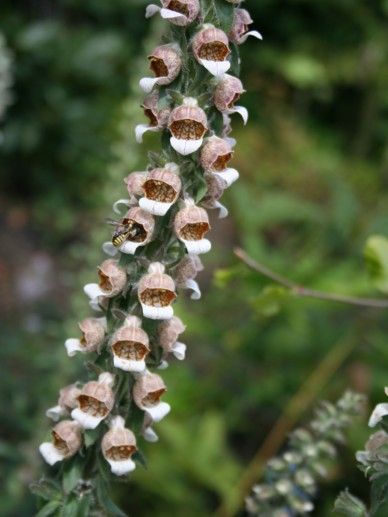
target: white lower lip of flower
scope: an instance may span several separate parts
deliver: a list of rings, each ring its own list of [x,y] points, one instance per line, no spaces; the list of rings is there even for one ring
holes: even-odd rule
[[[137,249],[137,248],[145,244],[142,243],[129,241],[125,241],[119,248],[120,251],[125,254],[129,254],[134,255]]]
[[[84,429],[95,429],[100,423],[100,422],[105,418],[100,416],[98,417],[93,416],[88,414],[84,412],[79,408],[75,408],[71,413],[72,418],[78,422]]]
[[[224,140],[229,144],[231,148],[234,148],[236,146],[237,142],[238,141],[234,138],[230,137],[226,136],[228,137],[224,137]]]
[[[145,440],[149,442],[154,443],[158,441],[159,439],[158,435],[155,432],[152,427],[146,427],[142,432],[142,434]]]
[[[99,299],[97,298],[98,299],[92,300],[89,302],[89,306],[90,306],[92,310],[100,312],[103,310],[99,304]]]
[[[56,422],[63,416],[67,414],[66,410],[62,407],[58,405],[48,409],[46,412],[46,416]]]
[[[255,30],[245,33],[239,40],[239,43],[244,43],[247,39],[249,36],[256,38],[260,40],[263,40],[263,37],[259,31]]]
[[[382,419],[385,415],[388,415],[388,403],[381,403],[376,406],[371,415],[368,423],[369,427],[375,427]]]
[[[248,110],[245,107],[241,106],[235,106],[226,112],[228,113],[226,114],[231,114],[238,113],[242,118],[245,126],[247,124],[249,116]]]
[[[185,156],[193,153],[201,147],[203,142],[203,138],[196,140],[189,140],[177,139],[176,137],[172,136],[170,139],[171,146],[180,154]]]
[[[113,460],[107,460],[110,465],[112,473],[116,475],[121,476],[126,474],[135,470],[136,466],[135,462],[131,459],[130,458],[126,460],[117,461]]]
[[[156,307],[148,305],[141,303],[144,317],[155,320],[166,320],[172,318],[174,313],[172,306],[160,307]]]
[[[208,239],[204,239],[188,241],[183,239],[181,239],[182,241],[185,245],[188,252],[188,253],[197,254],[202,254],[206,253],[210,251],[212,246],[210,241]]]
[[[239,174],[237,170],[233,168],[228,168],[220,172],[214,172],[213,174],[217,175],[225,181],[227,185],[227,187],[229,187],[239,178]]]
[[[169,367],[169,363],[165,360],[162,360],[157,368],[160,370],[164,370],[168,368]]]
[[[231,64],[228,60],[222,61],[214,61],[202,59],[199,59],[200,64],[209,71],[212,75],[216,77],[220,77],[226,73],[230,68]]]
[[[158,77],[144,77],[139,81],[139,85],[142,90],[146,93],[150,93],[158,82],[160,78]]]
[[[170,412],[171,408],[171,407],[168,403],[164,402],[159,402],[158,404],[152,407],[144,407],[142,408],[147,414],[153,422],[159,422]]]
[[[50,442],[44,442],[39,446],[39,450],[44,459],[49,465],[53,465],[58,462],[63,460],[66,457]]]
[[[131,206],[131,202],[129,199],[123,198],[125,199],[120,199],[115,202],[112,207],[114,212],[119,215],[123,214],[120,208],[121,204],[122,205],[126,208],[123,209],[126,210]]]
[[[365,451],[357,451],[355,456],[357,461],[362,464],[367,466],[368,464],[369,456],[367,452]]]
[[[100,296],[106,296],[106,292],[103,291],[98,284],[94,283],[89,283],[91,284],[86,284],[83,289],[85,293],[92,301],[96,301],[96,299]]]
[[[218,201],[216,201],[214,207],[214,208],[219,210],[219,217],[220,219],[225,218],[227,217],[229,213],[227,208],[222,204]]]
[[[135,127],[135,135],[137,143],[142,143],[143,141],[143,136],[147,131],[156,132],[160,130],[161,129],[157,126],[152,126],[145,124],[140,124]]]
[[[139,200],[139,206],[144,210],[154,215],[159,216],[164,216],[172,205],[174,203],[161,202],[153,200],[144,197]]]
[[[172,349],[173,355],[179,360],[183,360],[185,359],[187,346],[183,343],[179,342],[177,342],[173,345]]]
[[[186,19],[187,17],[181,13],[169,9],[163,8],[160,10],[160,14],[162,18],[167,19],[174,19],[179,18]]]
[[[107,241],[103,243],[102,248],[103,252],[108,255],[108,256],[113,257],[117,255],[118,249],[109,241]]]
[[[146,365],[144,360],[135,361],[137,360],[132,360],[121,358],[115,355],[114,356],[114,365],[115,367],[125,371],[132,372],[142,372],[146,369]]]
[[[65,347],[67,351],[68,356],[71,357],[75,356],[77,352],[84,352],[84,350],[80,343],[80,339],[70,338],[65,341]]]
[[[201,292],[198,284],[195,280],[191,279],[187,279],[185,283],[185,288],[192,290],[193,292],[190,297],[193,300],[199,300],[201,297]]]

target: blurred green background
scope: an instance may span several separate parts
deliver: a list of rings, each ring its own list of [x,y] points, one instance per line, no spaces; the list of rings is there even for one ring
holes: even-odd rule
[[[388,0],[246,0],[246,4],[264,38],[264,42],[249,41],[242,47],[242,77],[248,93],[242,98],[252,117],[246,129],[235,119],[237,146],[234,164],[242,176],[224,198],[232,216],[226,220],[213,220],[214,251],[205,258],[206,271],[200,275],[204,298],[198,303],[182,299],[178,311],[188,326],[185,336],[189,351],[186,363],[174,363],[165,374],[173,413],[157,427],[161,442],[145,446],[149,470],[137,469],[129,485],[117,483],[116,499],[130,516],[210,515],[225,500],[235,495],[237,481],[292,396],[328,353],[350,342],[351,351],[335,373],[328,377],[313,398],[336,399],[347,386],[367,393],[371,404],[382,398],[388,360],[386,312],[291,297],[247,269],[232,254],[237,244],[263,263],[299,283],[313,288],[355,295],[376,296],[363,262],[363,249],[369,234],[388,235]],[[76,321],[88,314],[81,286],[94,278],[96,264],[102,259],[101,244],[110,234],[103,218],[111,215],[110,204],[126,194],[122,178],[134,169],[145,169],[147,146],[158,142],[152,135],[140,149],[134,142],[133,126],[143,120],[137,81],[146,66],[145,55],[158,41],[164,25],[144,21],[144,0],[1,0],[0,27],[13,56],[13,101],[2,123],[0,154],[1,193],[0,282],[1,336],[0,435],[0,513],[4,516],[33,516],[36,506],[27,486],[43,472],[36,448],[48,425],[43,410],[55,403],[60,385],[74,380],[82,369],[82,359],[67,359],[62,342],[74,333]],[[367,495],[368,485],[356,469],[353,455],[368,436],[364,420],[351,431],[349,448],[341,451],[340,461],[330,474],[330,483],[322,483],[315,515],[329,516],[336,493],[346,485],[359,495]]]

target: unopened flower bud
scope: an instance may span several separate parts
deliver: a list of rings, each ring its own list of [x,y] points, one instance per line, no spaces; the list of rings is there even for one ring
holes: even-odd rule
[[[46,411],[46,416],[52,420],[57,421],[63,416],[69,415],[71,410],[77,406],[77,398],[80,393],[80,389],[78,388],[76,384],[72,384],[60,389],[59,396],[57,405],[51,408]]]
[[[138,295],[142,308],[144,316],[151,319],[159,320],[170,319],[173,315],[173,309],[171,305],[176,298],[175,288],[175,284],[172,278],[164,272],[165,268],[161,263],[157,262],[149,265],[148,273],[141,278],[138,287]]]
[[[203,237],[210,231],[210,225],[207,211],[195,205],[195,204],[191,199],[185,202],[185,207],[177,213],[174,222],[174,228],[177,236],[185,245],[188,253],[197,254],[207,253],[211,248],[211,242]]]
[[[45,442],[40,445],[39,449],[44,459],[49,465],[53,465],[59,461],[72,457],[80,448],[82,444],[81,431],[81,426],[76,422],[69,420],[64,420],[57,424],[52,431],[52,442]]]
[[[65,346],[69,357],[74,356],[77,352],[86,353],[94,352],[98,350],[104,342],[106,329],[106,318],[86,318],[78,324],[82,336],[78,339],[74,338],[70,338],[65,341]]]
[[[153,16],[155,13],[160,12],[161,17],[168,20],[175,25],[182,26],[186,26],[192,23],[197,17],[200,11],[200,5],[199,0],[161,0],[162,8],[154,4],[149,5],[146,10],[146,18]]]
[[[155,85],[166,85],[171,83],[180,73],[182,62],[179,49],[171,45],[164,45],[156,48],[148,58],[150,62],[150,67],[155,76],[154,78],[146,77],[140,80],[140,85],[143,90],[148,93],[151,92]]]
[[[129,429],[125,428],[125,422],[123,418],[119,416],[112,418],[110,425],[110,429],[103,437],[101,444],[102,453],[104,457],[110,465],[112,473],[120,476],[128,473],[134,470],[136,466],[131,457],[137,450],[135,434]]]
[[[169,209],[177,200],[181,191],[182,185],[179,175],[179,167],[174,163],[168,163],[162,168],[154,169],[149,172],[143,185],[144,196],[139,201],[139,205],[142,209],[155,215],[162,216],[166,214]]]
[[[141,328],[141,320],[135,316],[128,316],[124,323],[114,334],[111,341],[111,345],[114,362],[114,366],[125,371],[134,372],[139,372],[144,371],[146,367],[145,363],[145,359],[150,352],[148,334]]]
[[[109,372],[100,374],[98,381],[91,381],[84,385],[78,398],[78,407],[73,410],[71,414],[72,418],[80,423],[86,429],[93,429],[97,427],[102,420],[106,418],[112,409],[114,404],[114,395],[112,389],[114,378]]]
[[[173,109],[170,115],[168,127],[172,135],[170,141],[173,148],[179,153],[183,155],[187,155],[196,151],[201,147],[205,133],[208,131],[207,118],[203,109],[199,107],[196,99],[190,98],[185,98],[182,105]]]
[[[194,36],[192,44],[194,55],[198,62],[208,70],[214,76],[219,77],[229,70],[230,66],[230,63],[227,59],[230,53],[228,36],[223,31],[209,24],[205,26]]]

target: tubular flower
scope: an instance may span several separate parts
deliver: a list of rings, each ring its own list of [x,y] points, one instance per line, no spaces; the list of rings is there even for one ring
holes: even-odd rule
[[[120,416],[115,416],[110,423],[110,430],[102,437],[101,447],[103,455],[106,460],[110,465],[112,473],[121,476],[133,471],[136,466],[131,457],[137,450],[135,434],[125,427],[125,420]]]
[[[149,344],[149,339],[147,333],[141,327],[141,319],[135,316],[128,316],[122,326],[114,334],[112,338],[111,345],[114,362],[114,367],[130,372],[140,372],[144,371],[146,367],[145,360],[150,351]]]
[[[158,216],[164,216],[172,205],[176,202],[181,191],[182,185],[179,175],[179,167],[174,163],[167,163],[164,168],[155,169],[149,172],[142,186],[145,195],[139,201],[139,206],[144,210]]]
[[[82,445],[82,441],[81,426],[76,422],[69,420],[64,420],[55,425],[52,431],[52,442],[45,442],[40,445],[39,450],[44,459],[49,465],[53,465],[58,462],[71,457],[71,456],[75,455]]]
[[[257,31],[249,31],[249,27],[253,22],[252,18],[247,10],[238,8],[234,12],[234,16],[232,28],[228,35],[230,40],[238,44],[241,44],[245,42],[249,36],[251,36],[261,40],[263,39],[261,34]]]
[[[198,101],[193,98],[185,98],[182,105],[172,110],[168,123],[168,127],[172,135],[170,141],[171,145],[179,154],[188,155],[198,150],[202,146],[204,136],[208,130],[206,113],[198,105]]]
[[[124,196],[113,204],[114,218],[108,222],[114,226],[112,238],[103,244],[103,250],[109,256],[98,268],[98,281],[83,287],[92,309],[101,311],[103,318],[87,318],[79,323],[80,336],[65,340],[67,354],[91,352],[86,363],[91,379],[78,381],[60,390],[57,405],[47,411],[49,418],[57,419],[73,417],[73,421],[64,420],[54,428],[53,441],[40,446],[43,457],[51,464],[71,456],[79,450],[79,455],[59,475],[80,468],[84,479],[91,479],[90,515],[108,514],[113,505],[105,502],[112,473],[120,476],[132,471],[142,458],[140,434],[148,441],[158,440],[152,426],[170,412],[170,405],[161,400],[167,387],[159,374],[173,355],[178,361],[185,358],[187,345],[180,341],[185,325],[174,313],[174,303],[179,292],[189,289],[192,300],[202,297],[197,277],[203,266],[199,256],[212,248],[206,234],[211,230],[207,209],[218,209],[220,217],[227,216],[227,210],[220,201],[225,190],[238,179],[239,173],[230,166],[236,142],[231,136],[231,115],[238,111],[246,123],[248,112],[235,104],[245,88],[237,77],[238,46],[229,42],[240,43],[247,35],[247,28],[251,21],[243,11],[222,0],[162,0],[147,7],[146,16],[158,13],[173,24],[163,45],[155,47],[148,58],[154,77],[142,78],[141,87],[147,92],[142,106],[147,123],[138,125],[135,131],[136,141],[141,142],[145,131],[160,131],[162,148],[150,152],[142,170],[131,172],[124,180]],[[63,506],[79,497],[76,491],[63,493]],[[86,429],[82,442],[81,430]],[[142,419],[139,429],[138,414]]]
[[[81,334],[81,339],[70,338],[65,341],[65,346],[68,356],[70,357],[74,356],[77,352],[86,353],[94,352],[98,350],[104,342],[106,329],[106,318],[86,318],[78,324]]]
[[[99,283],[88,284],[84,286],[84,291],[90,299],[90,305],[94,310],[99,310],[100,306],[100,298],[111,298],[119,294],[125,288],[127,278],[125,270],[121,267],[119,265],[117,261],[112,259],[106,259],[98,268]]]
[[[208,215],[205,209],[196,206],[192,200],[187,200],[184,207],[177,214],[174,221],[174,228],[177,236],[185,245],[188,253],[195,254],[200,254],[207,253],[211,248],[211,242],[203,237],[210,231],[210,225]]]
[[[95,429],[102,420],[106,418],[112,409],[114,404],[114,395],[112,389],[114,378],[110,373],[106,372],[99,375],[98,381],[91,381],[84,385],[78,397],[78,406],[71,413],[72,418],[78,422],[84,429]]]
[[[157,262],[150,265],[147,274],[140,279],[138,290],[138,297],[142,307],[144,317],[156,320],[170,319],[173,315],[173,309],[171,305],[176,298],[175,287],[174,281],[169,275],[165,274],[165,268],[161,263]]]
[[[154,4],[149,5],[146,10],[146,17],[148,18],[159,12],[162,18],[165,18],[175,25],[182,26],[186,26],[190,24],[198,17],[200,10],[199,0],[161,0],[162,8]]]
[[[159,108],[159,93],[156,91],[146,97],[142,105],[143,110],[145,115],[149,120],[149,124],[140,124],[135,127],[136,141],[140,144],[143,140],[143,136],[145,132],[149,131],[153,132],[162,130],[167,124],[170,112],[170,111],[167,107]]]
[[[225,115],[236,113],[240,114],[245,124],[248,122],[248,112],[246,108],[242,106],[235,106],[235,103],[245,91],[241,82],[238,78],[227,74],[225,74],[220,80],[214,92],[214,104],[219,111]]]
[[[213,76],[217,77],[221,76],[230,69],[230,63],[227,59],[230,54],[229,42],[228,37],[222,30],[216,28],[212,25],[207,25],[202,28],[194,37],[192,44],[194,55],[198,62],[208,70]]]
[[[167,85],[174,81],[179,74],[182,66],[182,62],[178,46],[178,49],[171,45],[164,45],[156,48],[148,58],[150,62],[150,67],[155,76],[154,78],[145,77],[140,80],[140,87],[147,93],[151,92],[155,85]]]
[[[134,401],[139,408],[145,412],[143,427],[143,435],[146,440],[151,441],[156,441],[157,437],[152,428],[152,424],[160,421],[169,413],[171,408],[169,404],[160,400],[162,395],[166,392],[166,387],[163,380],[159,375],[147,372],[143,376],[139,377],[136,381],[133,388],[133,397]]]
[[[220,138],[214,135],[207,139],[201,150],[200,161],[201,165],[205,171],[207,171],[222,178],[225,182],[227,187],[231,186],[239,177],[238,170],[228,167],[228,163],[232,159],[234,152],[230,143],[226,139]]]
[[[57,422],[61,417],[70,415],[71,410],[77,406],[77,399],[81,391],[76,384],[72,384],[60,389],[59,396],[57,405],[51,408],[46,411],[46,416]]]
[[[175,316],[169,320],[164,321],[159,325],[158,330],[159,340],[159,344],[163,350],[164,357],[166,357],[172,353],[179,361],[185,359],[186,351],[186,345],[178,341],[179,336],[184,332],[186,327],[183,323],[179,318]]]

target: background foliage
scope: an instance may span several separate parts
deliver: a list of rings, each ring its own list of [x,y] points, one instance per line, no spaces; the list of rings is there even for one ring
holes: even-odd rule
[[[317,395],[333,400],[348,386],[367,393],[374,403],[386,382],[388,320],[384,312],[292,298],[236,261],[231,250],[237,243],[262,262],[298,282],[315,288],[357,295],[376,295],[376,277],[370,281],[363,260],[363,248],[370,235],[388,236],[388,179],[387,0],[331,0],[312,2],[305,0],[249,0],[245,1],[265,38],[262,45],[250,40],[244,47],[242,74],[247,91],[243,104],[250,108],[251,124],[237,129],[238,146],[234,163],[242,178],[226,196],[232,218],[213,222],[215,246],[201,279],[204,295],[201,303],[180,302],[180,314],[187,322],[188,361],[165,372],[173,413],[159,426],[160,444],[146,446],[149,470],[136,472],[129,486],[117,483],[116,500],[133,515],[209,515],[223,499],[231,497],[241,473],[294,392],[328,352],[345,341],[351,343],[351,355]],[[136,81],[141,74],[141,58],[152,46],[143,16],[145,1],[57,0],[2,0],[0,27],[13,54],[14,70],[13,102],[3,123],[0,156],[1,183],[0,304],[3,317],[0,353],[2,367],[1,392],[0,484],[5,487],[0,500],[3,515],[32,515],[36,506],[26,487],[42,469],[35,447],[45,431],[44,408],[54,403],[60,385],[75,378],[80,364],[65,357],[63,343],[88,308],[79,286],[94,278],[94,267],[101,258],[99,245],[110,231],[103,223],[111,202],[124,194],[122,176],[147,164],[133,143],[133,125],[142,120]],[[367,481],[354,468],[353,452],[364,443],[367,431],[363,422],[351,432],[351,443],[328,486],[321,487],[317,515],[329,515],[336,493],[346,485],[360,497],[368,491]]]

